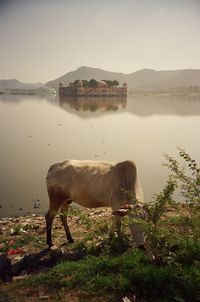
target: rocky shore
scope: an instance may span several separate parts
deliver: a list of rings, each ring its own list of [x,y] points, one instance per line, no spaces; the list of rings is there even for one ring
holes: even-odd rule
[[[82,257],[82,255],[75,253],[71,253],[68,247],[65,235],[65,233],[60,220],[59,215],[55,218],[53,225],[53,236],[54,246],[50,251],[47,247],[45,242],[46,232],[45,218],[44,215],[36,214],[32,214],[27,216],[15,217],[0,218],[0,276],[3,281],[9,281],[13,278],[14,279],[24,278],[29,274],[33,272],[40,271],[54,264],[59,258],[69,259]],[[92,221],[96,221],[102,217],[108,217],[110,213],[109,209],[93,210],[84,209],[83,211],[77,210],[76,215],[69,215],[68,220],[71,230],[74,235],[76,240],[81,240],[85,233],[87,233],[88,224]]]

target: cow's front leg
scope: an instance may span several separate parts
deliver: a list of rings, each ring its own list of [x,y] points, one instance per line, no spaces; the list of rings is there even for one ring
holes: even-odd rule
[[[142,221],[146,221],[147,219],[147,214],[143,204],[141,204],[138,202],[139,203],[135,205],[135,209],[131,210],[129,214],[130,220],[130,224],[129,224],[132,236],[135,242],[135,245],[141,249],[145,248],[144,247],[145,241],[145,235],[142,224]],[[141,222],[135,222],[134,219],[137,220],[139,219]],[[132,219],[133,221],[131,221]]]
[[[116,232],[117,232],[117,236],[120,237],[121,237],[121,217],[116,215],[112,215],[112,226],[110,232],[110,237],[113,238],[115,233]]]

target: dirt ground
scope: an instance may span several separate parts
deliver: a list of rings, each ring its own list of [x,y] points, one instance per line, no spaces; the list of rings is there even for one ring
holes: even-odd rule
[[[46,228],[45,219],[44,215],[30,214],[32,215],[18,217],[0,218],[0,253],[2,253],[6,250],[9,257],[13,262],[26,254],[40,251],[42,247],[43,248],[47,247],[45,242],[46,236]],[[87,223],[83,223],[83,218],[76,215],[75,216],[69,215],[68,218],[68,223],[72,234],[75,240],[81,240],[84,234],[88,232],[87,229]],[[60,247],[66,243],[66,238],[65,233],[58,214],[53,223],[53,227],[52,231],[54,246]],[[98,220],[104,217],[111,217],[111,211],[108,209],[102,209],[94,210],[84,209],[84,216],[89,222],[91,218],[92,221]],[[18,245],[20,247],[17,249]]]
[[[31,254],[37,255],[36,254],[47,248],[46,243],[46,228],[44,215],[31,214],[27,216],[18,217],[0,218],[0,255],[6,255],[10,260],[12,265],[18,263]],[[65,302],[63,301],[75,302],[79,301],[79,293],[75,291],[63,292],[60,296],[56,298],[47,292],[45,288],[34,288],[20,289],[20,287],[14,292],[10,291],[7,293],[8,286],[15,284],[28,276],[27,271],[23,271],[18,275],[13,277],[11,282],[6,283],[0,282],[0,302],[18,302],[57,301]],[[93,210],[84,209],[83,214],[79,215],[69,215],[68,222],[72,234],[76,242],[80,241],[89,233],[88,228],[88,224],[91,219],[95,223],[106,218],[109,222],[111,219],[111,210],[102,208],[104,209],[91,209]],[[58,248],[58,250],[62,250],[64,248],[67,252],[68,246],[64,230],[58,215],[53,222],[53,236],[54,248]],[[183,215],[187,215],[187,210],[185,206],[181,206],[180,211],[168,210],[167,217]]]

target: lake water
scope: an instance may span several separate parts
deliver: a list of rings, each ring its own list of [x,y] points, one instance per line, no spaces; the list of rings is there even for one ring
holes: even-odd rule
[[[200,144],[199,140],[200,118],[200,99],[196,97],[130,97],[126,100],[105,100],[99,99],[90,101],[84,100],[61,100],[56,96],[43,97],[31,96],[0,95],[0,164],[1,168],[0,183],[0,216],[18,215],[33,212],[45,212],[48,207],[48,200],[45,183],[45,179],[48,168],[53,163],[69,159],[92,159],[114,161],[129,159],[136,162],[146,201],[152,199],[153,194],[158,193],[164,186],[168,173],[167,168],[162,166],[164,159],[164,153],[177,157],[177,146],[184,148],[198,163],[200,159]]]

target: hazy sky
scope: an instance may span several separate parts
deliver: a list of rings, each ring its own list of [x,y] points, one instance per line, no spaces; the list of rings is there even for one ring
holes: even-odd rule
[[[143,68],[152,68],[158,70],[193,68],[200,68],[200,0],[88,0],[0,0],[0,79],[16,78],[25,82],[46,82],[56,78],[83,65],[100,68],[111,71],[130,73]]]

